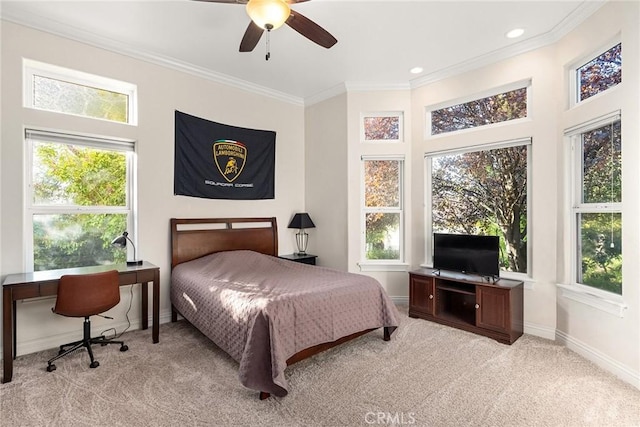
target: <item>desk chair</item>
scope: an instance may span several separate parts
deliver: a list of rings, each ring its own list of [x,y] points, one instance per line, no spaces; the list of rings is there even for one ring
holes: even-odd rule
[[[52,372],[57,368],[53,362],[83,347],[87,349],[91,361],[90,368],[95,368],[99,366],[99,362],[94,359],[91,344],[99,344],[103,346],[109,344],[120,344],[120,351],[128,351],[128,346],[122,341],[111,340],[102,336],[91,338],[91,331],[90,316],[99,315],[118,304],[120,300],[119,273],[115,270],[91,274],[64,275],[60,278],[58,287],[56,304],[52,311],[57,314],[69,317],[84,317],[84,323],[83,340],[61,345],[58,355],[48,361],[47,371]]]

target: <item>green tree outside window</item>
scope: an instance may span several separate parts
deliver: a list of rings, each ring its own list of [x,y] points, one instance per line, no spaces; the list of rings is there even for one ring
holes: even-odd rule
[[[126,261],[126,253],[110,246],[112,239],[120,235],[127,227],[126,199],[127,183],[127,154],[123,152],[98,149],[79,145],[44,142],[34,142],[33,183],[33,204],[39,212],[33,215],[34,270],[75,267],[122,262]],[[50,207],[63,209],[64,213],[54,213]]]

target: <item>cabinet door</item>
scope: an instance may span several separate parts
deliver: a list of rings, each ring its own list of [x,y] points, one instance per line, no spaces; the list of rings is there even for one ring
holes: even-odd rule
[[[501,289],[481,286],[477,286],[476,293],[476,326],[501,332],[509,333],[510,327],[509,323],[510,319],[509,289]]]
[[[410,311],[417,312],[424,314],[433,315],[435,302],[433,279],[428,277],[417,276],[411,275],[410,282]]]

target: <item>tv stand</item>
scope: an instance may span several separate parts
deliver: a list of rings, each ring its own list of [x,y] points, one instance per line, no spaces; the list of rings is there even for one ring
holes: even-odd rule
[[[499,278],[490,278],[425,268],[410,272],[409,317],[421,318],[486,336],[506,344],[512,344],[523,334],[523,282],[514,280]]]

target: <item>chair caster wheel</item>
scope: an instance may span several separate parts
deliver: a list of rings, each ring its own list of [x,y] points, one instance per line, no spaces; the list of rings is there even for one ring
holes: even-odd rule
[[[90,368],[96,368],[100,365],[98,361],[93,361],[90,365],[89,364]]]
[[[56,365],[54,364],[49,364],[46,369],[48,372],[52,372],[52,371],[56,370]]]
[[[122,345],[120,348],[120,351],[123,352],[127,351],[130,348],[126,345]]]

